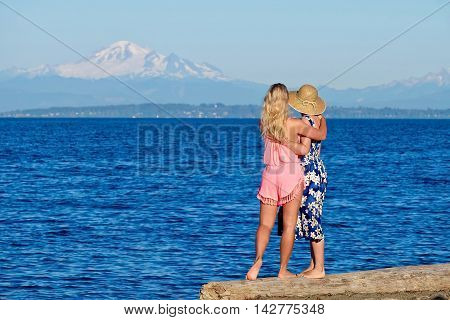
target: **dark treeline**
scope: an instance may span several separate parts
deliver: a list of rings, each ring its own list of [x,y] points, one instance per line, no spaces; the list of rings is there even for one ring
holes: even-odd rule
[[[0,117],[34,117],[57,118],[168,118],[172,117],[185,118],[259,118],[261,111],[261,106],[257,105],[226,105],[218,103],[216,104],[202,104],[198,105],[180,104],[163,104],[159,105],[153,104],[125,105],[100,106],[84,107],[56,107],[37,109],[20,110],[0,113]],[[325,115],[330,118],[431,118],[450,119],[450,109],[407,109],[385,108],[380,109],[361,107],[352,108],[336,106],[331,106],[326,109]]]

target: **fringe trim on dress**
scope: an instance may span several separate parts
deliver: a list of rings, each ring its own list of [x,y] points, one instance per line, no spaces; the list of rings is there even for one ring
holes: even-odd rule
[[[301,179],[294,188],[292,192],[279,200],[277,200],[270,198],[263,197],[260,193],[257,194],[257,198],[263,203],[268,205],[277,206],[281,206],[291,201],[296,198],[300,195],[302,195],[304,188],[304,179]]]

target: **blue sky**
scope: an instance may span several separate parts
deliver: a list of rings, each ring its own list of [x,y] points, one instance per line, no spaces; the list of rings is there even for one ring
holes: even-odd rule
[[[231,77],[265,83],[284,82],[292,88],[305,81],[319,85],[324,83],[353,63],[432,11],[447,0],[411,1],[254,1],[139,1],[44,1],[0,0],[10,5],[62,40],[83,53],[88,55],[118,40],[128,40],[153,49],[164,54],[174,52],[183,57],[199,62],[208,62],[219,67]],[[362,87],[415,76],[450,67],[450,4],[444,9],[332,84],[336,88]],[[13,66],[28,67],[44,64],[55,64],[79,60],[77,56],[10,11],[0,4],[0,70]]]

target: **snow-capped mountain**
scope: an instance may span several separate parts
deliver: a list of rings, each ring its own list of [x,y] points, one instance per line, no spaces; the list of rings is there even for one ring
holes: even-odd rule
[[[425,75],[421,77],[411,77],[405,80],[397,81],[393,81],[387,85],[392,86],[400,85],[409,86],[409,87],[418,85],[427,84],[434,84],[440,87],[446,86],[450,86],[450,74],[449,69],[443,68],[438,72],[434,73],[430,72]]]
[[[354,107],[360,106],[378,108],[386,107],[419,109],[430,108],[437,108],[439,109],[450,108],[450,74],[448,69],[444,68],[435,73],[431,72],[421,77],[413,77],[403,80],[393,81],[386,84],[377,85],[359,89],[352,89],[338,90],[331,88],[326,88],[322,89],[322,93],[327,101],[335,105]]]
[[[0,111],[19,109],[41,108],[53,106],[95,106],[118,104],[130,104],[147,103],[149,99],[158,103],[186,103],[195,104],[206,103],[243,104],[259,104],[269,85],[227,78],[219,69],[206,63],[196,63],[180,57],[174,54],[164,55],[155,51],[127,41],[119,41],[95,53],[89,58],[92,63],[83,59],[78,62],[56,65],[43,65],[33,68],[13,68],[6,70],[0,70]],[[450,108],[450,70],[446,68],[434,73],[429,73],[423,76],[357,89],[352,88],[340,90],[328,87],[321,88],[321,93],[329,106],[355,107],[425,109],[430,108],[443,109]],[[125,86],[109,75],[119,76],[130,86]],[[298,82],[309,82],[306,77]],[[135,90],[129,90],[131,85]]]
[[[100,79],[107,78],[111,75],[123,77],[161,77],[182,79],[191,77],[195,78],[225,80],[227,79],[220,69],[206,63],[196,63],[184,58],[179,57],[173,53],[166,56],[151,49],[141,47],[134,43],[127,41],[118,41],[103,49],[95,53],[89,57],[90,62],[83,59],[77,62],[57,65],[52,66],[48,65],[42,65],[38,67],[29,69],[14,69],[15,75],[22,75],[30,77],[54,75],[66,78],[91,79]]]

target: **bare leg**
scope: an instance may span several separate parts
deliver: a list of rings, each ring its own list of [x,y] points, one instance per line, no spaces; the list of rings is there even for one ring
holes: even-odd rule
[[[325,277],[324,262],[324,241],[323,239],[319,241],[311,241],[312,250],[314,257],[314,265],[313,269],[303,273],[303,276],[307,278],[316,279],[320,279],[324,277]]]
[[[282,237],[280,243],[280,268],[278,278],[295,277],[296,275],[287,270],[287,266],[291,255],[294,243],[295,233],[295,229],[298,216],[298,212],[300,205],[302,197],[298,196],[283,206],[283,232]]]
[[[260,269],[262,265],[262,261],[263,255],[266,249],[275,220],[277,212],[277,206],[266,205],[261,202],[260,209],[260,219],[258,228],[256,234],[255,248],[256,254],[255,260],[253,265],[248,272],[246,276],[246,280],[256,280]]]
[[[302,271],[299,275],[303,275],[304,273],[309,271],[313,269],[314,269],[314,265],[315,265],[314,261],[315,261],[313,245],[313,241],[311,239],[310,244],[310,253],[311,255],[310,264],[306,269]]]

